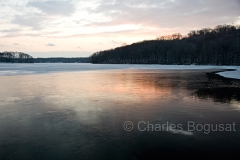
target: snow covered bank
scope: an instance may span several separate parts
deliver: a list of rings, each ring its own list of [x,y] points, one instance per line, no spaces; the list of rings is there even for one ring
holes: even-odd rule
[[[236,69],[236,71],[229,71],[217,73],[218,74],[224,77],[229,78],[233,78],[240,79],[240,66],[208,66],[186,65],[145,65],[123,64],[96,64],[76,63],[72,63],[68,64],[64,63],[58,63],[26,64],[18,64],[0,63],[0,76],[8,76],[21,75],[38,74],[47,73],[68,72],[87,71],[108,70],[116,70],[137,69],[149,69],[170,70],[190,70],[217,69],[221,70],[224,69]]]

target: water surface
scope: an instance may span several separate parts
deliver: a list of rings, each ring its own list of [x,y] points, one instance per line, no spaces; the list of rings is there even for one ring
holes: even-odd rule
[[[5,159],[102,159],[166,159],[170,158],[201,159],[206,158],[217,159],[240,159],[239,151],[240,147],[240,94],[239,81],[222,78],[212,72],[217,70],[157,70],[119,69],[117,70],[108,70],[73,72],[65,72],[7,76],[0,76],[0,82],[1,86],[0,95],[0,158]],[[199,124],[228,124],[236,122],[236,131],[211,132],[207,134],[202,131],[188,131],[187,125],[189,121]],[[148,122],[152,124],[172,124],[181,124],[183,131],[166,130],[162,131],[155,131],[150,128],[144,131],[139,131],[138,122]],[[127,121],[131,121],[135,125],[132,131],[124,131],[123,124]],[[140,127],[145,128],[144,123]]]

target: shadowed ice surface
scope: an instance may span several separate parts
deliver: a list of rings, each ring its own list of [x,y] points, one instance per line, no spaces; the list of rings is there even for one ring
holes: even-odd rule
[[[199,159],[236,159],[240,158],[239,150],[240,146],[240,108],[239,81],[223,78],[211,72],[214,70],[160,70],[152,69],[146,70],[122,69],[117,70],[107,70],[76,72],[70,72],[9,76],[0,76],[0,82],[1,86],[0,95],[0,159],[117,159],[168,159],[172,158]],[[228,124],[236,122],[236,131],[211,132],[207,134],[202,131],[188,131],[188,121],[198,124]],[[152,124],[166,124],[165,130],[152,131],[151,127],[144,131],[139,131],[138,126],[139,122],[148,122]],[[131,121],[134,125],[133,131],[124,131],[123,124],[127,121]],[[169,129],[171,124],[181,124],[183,129],[179,131]],[[146,125],[142,123],[139,126],[142,130]]]

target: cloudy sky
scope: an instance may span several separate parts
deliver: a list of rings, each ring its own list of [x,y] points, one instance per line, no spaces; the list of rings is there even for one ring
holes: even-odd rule
[[[186,34],[193,29],[200,29],[206,27],[214,27],[220,24],[240,24],[240,0],[64,0],[66,1],[58,0],[0,0],[0,51],[19,51],[28,53],[35,57],[49,57],[53,56],[70,57],[82,57],[87,56],[97,51],[114,48],[120,46],[124,43],[130,44],[139,41],[154,39],[158,36],[176,33]]]

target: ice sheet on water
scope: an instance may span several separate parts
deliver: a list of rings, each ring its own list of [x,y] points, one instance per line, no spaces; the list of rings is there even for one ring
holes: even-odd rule
[[[0,76],[5,76],[18,75],[31,74],[35,73],[30,71],[15,70],[7,70],[5,71],[0,71]]]
[[[66,72],[88,71],[103,70],[110,70],[131,69],[150,69],[171,70],[188,70],[209,69],[238,69],[235,71],[231,71],[217,73],[220,75],[225,77],[232,78],[240,79],[240,67],[238,66],[208,66],[186,65],[145,65],[123,64],[101,64],[79,63],[73,63],[69,64],[61,63],[52,63],[24,64],[18,64],[0,63],[0,76],[22,75],[33,74],[47,73]]]
[[[239,67],[234,67],[232,68],[237,70],[233,71],[228,71],[216,73],[219,75],[227,78],[240,79],[240,67],[238,66]]]

